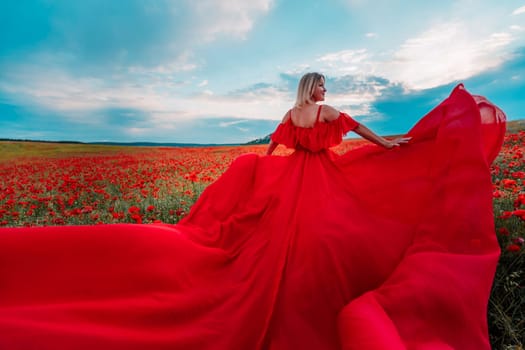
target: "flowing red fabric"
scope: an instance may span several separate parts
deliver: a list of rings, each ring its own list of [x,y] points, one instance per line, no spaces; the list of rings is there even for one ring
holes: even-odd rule
[[[372,144],[339,156],[327,148],[358,124],[345,114],[333,123],[318,123],[312,128],[299,128],[290,123],[280,125],[274,139],[297,149],[290,156],[261,156],[249,153],[236,159],[222,176],[204,191],[186,218],[176,225],[136,225],[130,224],[0,229],[0,349],[98,349],[317,349],[489,349],[486,311],[499,251],[494,231],[489,166],[499,151],[505,129],[505,115],[483,97],[473,97],[460,85],[407,133],[413,138],[409,144],[388,151]]]

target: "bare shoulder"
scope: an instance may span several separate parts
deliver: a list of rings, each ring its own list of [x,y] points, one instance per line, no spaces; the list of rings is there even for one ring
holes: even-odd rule
[[[323,105],[321,112],[320,119],[325,120],[323,121],[329,122],[335,120],[339,117],[340,112],[336,109],[329,105]]]
[[[281,123],[285,123],[290,119],[291,115],[291,110],[288,110],[283,117]]]

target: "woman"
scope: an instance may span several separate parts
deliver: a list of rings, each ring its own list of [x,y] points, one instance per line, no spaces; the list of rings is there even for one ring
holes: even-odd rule
[[[346,115],[327,106],[319,107],[315,103],[324,100],[324,77],[311,73],[300,82],[297,105],[287,113],[273,135],[267,154],[271,154],[279,142],[296,150],[289,157],[248,154],[237,158],[223,175],[205,190],[188,215],[178,225],[112,225],[0,229],[0,348],[13,349],[475,349],[489,349],[486,320],[486,306],[499,251],[493,230],[489,166],[501,146],[505,115],[482,97],[472,97],[460,84],[449,97],[418,122],[407,136],[389,141],[379,137]],[[341,142],[343,134],[351,130],[384,147],[368,145],[339,156],[328,148]],[[410,145],[396,148],[410,140]]]
[[[287,112],[283,119],[282,124],[290,123],[295,126],[305,128],[312,128],[318,122],[326,123],[334,121],[340,117],[349,120],[345,122],[350,125],[352,130],[359,135],[364,138],[388,149],[408,142],[411,137],[404,137],[395,139],[391,141],[385,139],[377,135],[363,125],[357,123],[348,116],[327,105],[317,105],[317,102],[324,101],[326,92],[324,76],[316,72],[305,74],[301,79],[298,87],[297,96],[295,107]],[[274,136],[271,141],[266,155],[271,155],[279,143],[273,140],[279,136]],[[292,111],[296,117],[292,120]]]

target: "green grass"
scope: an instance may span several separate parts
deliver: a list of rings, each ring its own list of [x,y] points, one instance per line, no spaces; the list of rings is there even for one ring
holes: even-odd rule
[[[109,153],[115,153],[133,150],[138,150],[143,148],[141,147],[118,146],[108,145],[100,145],[68,143],[27,142],[13,141],[0,141],[0,162],[16,159],[29,158],[52,158]]]

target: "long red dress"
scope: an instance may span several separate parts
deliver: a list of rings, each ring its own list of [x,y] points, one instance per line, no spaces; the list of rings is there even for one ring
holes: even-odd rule
[[[342,135],[356,127],[357,123],[343,113],[332,123],[317,122],[313,128],[298,128],[289,121],[278,126],[273,140],[296,149],[290,156],[243,155],[235,160],[226,172],[203,192],[187,217],[176,225],[111,225],[0,229],[0,349],[87,349],[91,350],[148,349],[318,349],[489,349],[486,309],[499,252],[493,222],[489,166],[500,149],[505,126],[504,114],[482,97],[473,97],[459,85],[446,100],[421,119],[407,135],[414,137],[409,144],[389,151],[371,144],[340,156],[327,149],[342,140]]]

